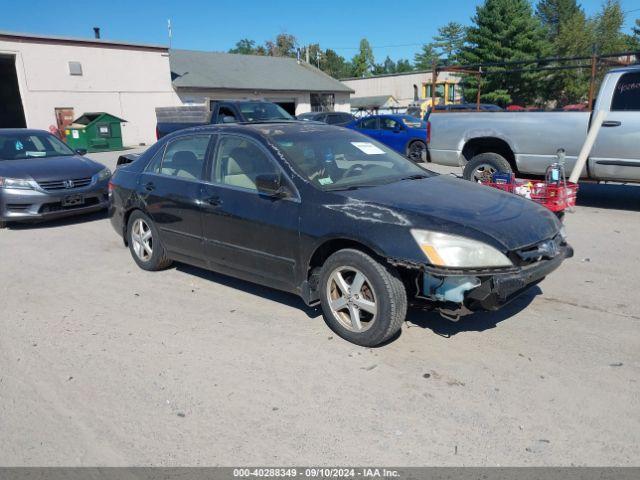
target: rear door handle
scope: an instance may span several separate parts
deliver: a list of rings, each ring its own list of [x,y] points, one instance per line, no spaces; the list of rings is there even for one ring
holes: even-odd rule
[[[617,127],[622,125],[621,121],[604,121],[602,124],[603,127]]]
[[[155,189],[155,185],[153,182],[149,182],[144,185],[145,190],[151,192],[149,191],[153,191]]]

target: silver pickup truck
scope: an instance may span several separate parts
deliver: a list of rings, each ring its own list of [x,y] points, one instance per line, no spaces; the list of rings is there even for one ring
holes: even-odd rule
[[[496,171],[514,171],[522,174],[543,175],[548,165],[556,161],[558,149],[565,149],[567,174],[571,171],[586,137],[592,117],[592,112],[498,112],[442,113],[435,112],[429,116],[429,154],[431,162],[436,164],[462,167],[464,178],[477,181],[484,179]],[[609,71],[604,79],[595,103],[595,110],[603,110],[607,112],[589,159],[581,175],[585,179],[600,181],[640,182],[640,64]]]

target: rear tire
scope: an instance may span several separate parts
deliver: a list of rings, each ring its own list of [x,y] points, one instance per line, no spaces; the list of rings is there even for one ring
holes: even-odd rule
[[[353,249],[343,249],[331,255],[322,266],[318,288],[325,321],[334,332],[343,338],[355,344],[367,347],[377,346],[390,338],[399,331],[406,316],[407,308],[407,298],[405,288],[396,270],[392,267],[381,263],[361,251]]]
[[[415,163],[422,163],[427,161],[427,147],[425,142],[418,140],[411,142],[407,149],[407,157]]]
[[[133,258],[140,268],[150,271],[156,271],[164,269],[168,267],[172,264],[172,260],[167,257],[166,252],[160,240],[158,231],[150,217],[145,214],[140,210],[136,210],[130,215],[127,226],[127,239],[130,251]]]
[[[479,182],[491,181],[491,177],[495,172],[513,173],[513,169],[507,160],[502,156],[496,153],[488,152],[476,155],[467,163],[463,171],[463,178],[470,181]]]

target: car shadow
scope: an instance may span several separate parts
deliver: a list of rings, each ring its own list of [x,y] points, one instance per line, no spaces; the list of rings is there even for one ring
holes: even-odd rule
[[[497,324],[510,318],[516,315],[529,306],[536,296],[542,294],[541,290],[538,286],[534,286],[497,311],[489,312],[479,312],[466,316],[462,317],[457,321],[448,320],[442,317],[436,311],[426,311],[417,309],[413,309],[408,312],[407,321],[409,328],[413,328],[417,327],[431,330],[438,335],[448,338],[464,332],[482,332],[486,330],[495,328]]]
[[[495,328],[497,324],[514,316],[529,306],[533,299],[543,291],[536,285],[496,312],[481,312],[463,317],[456,322],[445,319],[436,312],[410,308],[407,314],[407,320],[408,328],[420,328],[429,329],[439,335],[447,338],[463,332],[480,332],[490,329]],[[298,295],[285,292],[190,265],[179,263],[175,263],[175,270],[232,288],[303,311],[311,320],[322,316],[321,306],[307,306]],[[401,331],[377,347],[382,347],[397,340],[402,335]]]
[[[85,223],[108,219],[109,215],[108,210],[104,209],[96,212],[94,212],[55,219],[38,221],[11,222],[7,223],[6,228],[12,230],[22,230],[41,229],[56,228]]]
[[[181,263],[175,263],[175,270],[185,273],[232,288],[294,308],[301,310],[310,318],[316,318],[322,315],[320,306],[311,307],[307,306],[301,298],[297,295],[257,284],[219,273]]]
[[[607,184],[580,183],[577,199],[577,205],[587,207],[624,210],[636,211],[640,211],[640,187],[633,185]]]

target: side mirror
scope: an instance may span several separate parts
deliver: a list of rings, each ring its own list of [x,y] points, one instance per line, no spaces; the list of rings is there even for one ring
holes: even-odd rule
[[[282,178],[280,174],[261,174],[256,177],[255,181],[256,187],[259,193],[270,197],[279,198],[287,197],[287,192],[282,183]]]
[[[76,149],[75,152],[76,153],[79,155],[83,156],[87,154],[87,150],[85,149],[79,148],[81,149]]]
[[[222,119],[222,123],[228,124],[229,123],[237,123],[236,118],[232,116],[223,116]]]

